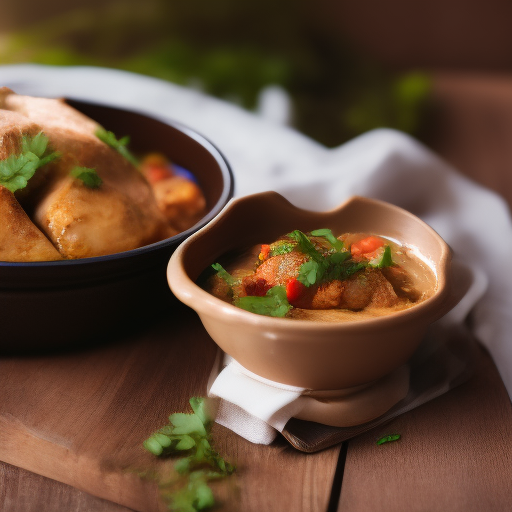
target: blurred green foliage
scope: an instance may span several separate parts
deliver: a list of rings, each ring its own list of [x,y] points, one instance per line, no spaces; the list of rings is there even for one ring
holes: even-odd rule
[[[421,73],[399,75],[383,71],[379,66],[358,55],[338,36],[326,35],[321,27],[312,23],[303,4],[288,0],[261,0],[257,4],[228,0],[147,0],[143,2],[131,0],[112,0],[100,6],[71,7],[66,12],[5,35],[0,46],[0,63],[30,62],[57,65],[91,65],[118,68],[162,78],[179,84],[199,87],[211,94],[235,102],[249,110],[256,106],[259,92],[267,85],[279,85],[286,89],[292,99],[294,112],[293,122],[296,128],[328,146],[333,146],[370,129],[385,126],[416,134],[421,126],[430,88],[429,76]]]

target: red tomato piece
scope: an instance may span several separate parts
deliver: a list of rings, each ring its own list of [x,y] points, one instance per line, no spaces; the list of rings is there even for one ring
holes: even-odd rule
[[[262,244],[261,249],[261,251],[259,255],[259,259],[260,261],[264,261],[269,257],[270,251],[271,250],[270,245],[266,244]]]
[[[369,236],[351,245],[351,252],[352,256],[361,256],[375,251],[384,245],[384,241],[376,236]]]
[[[303,294],[306,288],[306,286],[300,282],[297,278],[292,278],[287,281],[286,286],[286,292],[287,298],[289,303],[293,305],[293,302],[297,301]]]
[[[153,166],[147,166],[143,168],[143,173],[146,177],[150,183],[155,183],[162,180],[169,178],[173,176],[173,174],[169,167]]]

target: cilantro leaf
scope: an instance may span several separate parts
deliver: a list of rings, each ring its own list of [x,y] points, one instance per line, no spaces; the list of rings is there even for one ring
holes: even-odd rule
[[[398,434],[391,434],[393,435],[388,435],[381,438],[376,441],[377,446],[378,445],[381,445],[386,443],[396,441],[400,439],[402,435]]]
[[[215,263],[211,265],[213,269],[217,271],[217,275],[225,281],[229,286],[233,286],[236,282],[235,278],[234,278],[223,268],[221,264],[217,263]]]
[[[208,407],[208,405],[210,402],[198,397],[192,397],[189,401],[192,409],[195,414],[201,421],[205,427],[205,430],[213,420],[211,412]]]
[[[174,435],[187,434],[192,434],[194,433],[202,435],[206,435],[206,431],[204,426],[200,418],[195,414],[174,413],[169,418],[170,422],[174,425],[173,433]]]
[[[247,296],[238,298],[235,302],[236,306],[245,310],[261,315],[276,317],[284,317],[292,307],[289,303],[286,296],[286,290],[284,286],[274,286],[263,297],[255,296]]]
[[[271,243],[270,256],[272,257],[277,255],[281,255],[286,254],[294,250],[296,244],[295,243],[291,243],[284,240],[281,240],[272,244]]]
[[[388,267],[394,265],[392,258],[390,245],[386,245],[383,253],[380,259],[377,259],[371,260],[368,265],[374,268],[383,268]]]
[[[324,259],[322,255],[315,247],[309,238],[304,233],[299,230],[295,230],[287,235],[287,236],[297,241],[297,244],[301,251],[308,256],[318,263],[322,264]]]
[[[301,265],[297,278],[299,282],[303,284],[308,287],[316,283],[321,280],[325,272],[325,264],[320,264],[313,260],[309,260]]]
[[[190,512],[194,512],[215,506],[214,494],[208,484],[210,480],[226,477],[235,471],[235,467],[220,456],[212,447],[210,443],[211,437],[210,431],[212,420],[210,412],[212,401],[202,398],[194,397],[190,399],[190,404],[194,412],[191,414],[177,413],[169,415],[170,423],[161,428],[142,443],[145,449],[156,455],[182,454],[187,451],[188,456],[179,458],[175,463],[174,467],[178,475],[178,480],[168,480],[160,482],[162,491],[162,496],[168,503],[171,510]]]
[[[103,182],[101,178],[98,175],[95,169],[85,167],[81,167],[75,166],[70,172],[71,175],[76,178],[81,180],[86,187],[95,189],[100,187]]]
[[[312,231],[310,235],[320,237],[325,237],[334,249],[338,252],[342,250],[343,246],[343,242],[335,237],[330,229],[325,228]]]
[[[138,160],[134,156],[128,149],[127,146],[130,140],[129,136],[125,136],[118,140],[113,132],[105,130],[102,126],[95,131],[96,137],[106,144],[114,149],[135,166],[138,166],[139,164]]]
[[[21,150],[20,154],[11,155],[5,159],[0,161],[0,184],[12,192],[25,188],[28,182],[34,175],[35,171],[61,155],[57,152],[47,153],[49,139],[43,132],[39,132],[38,134],[32,137],[24,135],[21,139]]]

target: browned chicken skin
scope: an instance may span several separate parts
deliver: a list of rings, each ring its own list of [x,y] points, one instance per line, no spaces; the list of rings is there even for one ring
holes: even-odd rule
[[[14,192],[29,223],[31,218],[64,258],[78,258],[108,254],[129,250],[161,240],[177,233],[178,229],[170,225],[157,203],[152,188],[136,167],[115,150],[100,140],[96,135],[98,124],[60,100],[20,96],[5,88],[0,88],[0,160],[18,152],[22,135],[33,136],[42,131],[49,140],[49,147],[60,154],[59,158],[38,169],[25,188]],[[94,169],[103,182],[99,188],[89,188],[79,180],[71,177],[70,172],[75,166]],[[39,259],[50,259],[43,252]]]

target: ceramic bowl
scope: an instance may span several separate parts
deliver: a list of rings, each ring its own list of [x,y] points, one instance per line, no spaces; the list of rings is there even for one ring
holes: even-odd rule
[[[195,226],[175,236],[141,248],[105,256],[63,261],[22,263],[0,262],[0,308],[2,312],[2,334],[0,338],[0,352],[20,352],[89,343],[112,338],[145,324],[167,310],[173,297],[166,283],[165,272],[169,258],[177,246],[194,232],[204,226],[221,211],[231,197],[233,190],[233,177],[226,159],[209,141],[194,131],[180,124],[158,119],[136,112],[76,101],[68,101],[71,105],[97,121],[107,129],[121,135],[129,134],[131,138],[130,146],[134,151],[143,153],[156,151],[165,154],[169,159],[192,173],[206,196],[207,213]]]
[[[414,215],[391,204],[360,197],[353,197],[334,210],[320,213],[303,210],[294,206],[277,193],[269,192],[233,200],[213,222],[190,237],[173,254],[168,267],[168,281],[176,297],[196,311],[207,331],[220,348],[253,373],[274,381],[315,390],[340,390],[368,384],[389,374],[405,363],[417,348],[429,325],[454,306],[450,291],[450,270],[451,250],[435,231]],[[432,296],[412,307],[386,316],[341,323],[266,317],[245,311],[216,298],[195,284],[201,273],[228,251],[268,242],[297,228],[305,232],[322,227],[330,228],[334,233],[353,232],[369,232],[405,242],[409,246],[416,247],[428,261],[437,278],[437,287]]]

